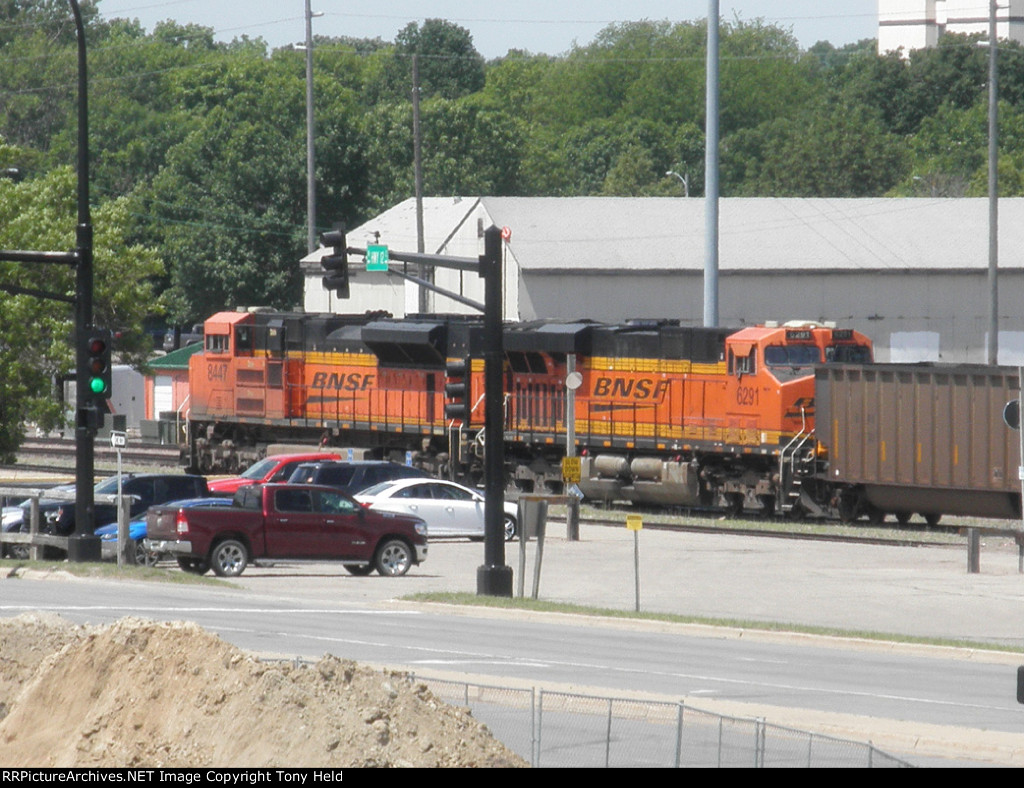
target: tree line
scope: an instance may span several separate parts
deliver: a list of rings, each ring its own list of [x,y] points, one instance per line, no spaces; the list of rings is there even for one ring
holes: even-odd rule
[[[666,171],[686,174],[693,197],[703,192],[706,21],[610,24],[592,40],[556,57],[513,49],[491,61],[477,53],[469,31],[442,19],[404,25],[393,40],[315,37],[313,63],[317,199],[320,231],[338,219],[355,225],[413,194],[412,60],[418,62],[424,189],[427,196],[682,196],[682,185]],[[133,20],[99,18],[96,0],[82,0],[89,59],[90,172],[96,229],[96,322],[117,329],[124,358],[142,363],[150,346],[143,331],[148,322],[188,323],[239,304],[290,308],[302,302],[297,260],[306,252],[306,52],[246,37],[218,43],[211,28],[167,20],[148,32]],[[988,52],[971,36],[946,35],[934,49],[879,56],[873,39],[837,48],[824,41],[804,51],[789,30],[758,20],[721,23],[721,195],[790,197],[965,196],[986,194]],[[0,0],[0,173],[16,167],[18,178],[0,179],[0,248],[64,249],[74,246],[74,165],[77,147],[77,44],[64,0]],[[24,296],[7,297],[0,313],[0,368],[20,370],[0,384],[0,430],[13,430],[26,416],[48,424],[60,417],[47,391],[68,363],[68,310]],[[1000,193],[1024,194],[1024,62],[1020,45],[1000,41]],[[66,274],[0,263],[0,281],[46,282],[50,290]]]

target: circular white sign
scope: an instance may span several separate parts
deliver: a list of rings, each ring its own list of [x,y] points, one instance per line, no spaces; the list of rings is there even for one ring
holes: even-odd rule
[[[565,384],[568,389],[575,391],[582,385],[583,379],[581,373],[575,371],[568,374],[565,380]]]

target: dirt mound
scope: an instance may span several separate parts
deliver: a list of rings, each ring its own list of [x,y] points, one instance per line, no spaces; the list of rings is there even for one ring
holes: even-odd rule
[[[275,766],[374,767],[501,767],[526,765],[468,713],[434,698],[428,689],[397,673],[385,674],[328,655],[312,666],[261,662],[195,625],[124,619],[108,627],[76,627],[57,617],[23,616],[0,621],[0,766],[65,767],[268,767]]]

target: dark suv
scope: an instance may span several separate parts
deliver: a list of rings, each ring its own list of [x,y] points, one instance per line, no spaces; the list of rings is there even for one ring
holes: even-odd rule
[[[313,484],[335,487],[352,495],[381,482],[406,478],[430,478],[430,474],[420,469],[388,461],[326,461],[300,464],[289,479],[289,483]]]
[[[197,475],[173,474],[128,474],[121,477],[122,494],[136,496],[130,507],[130,517],[146,511],[151,505],[190,498],[205,497],[209,495],[205,478]],[[75,531],[75,502],[43,499],[39,500],[40,516],[40,531],[67,537]],[[116,507],[112,504],[96,502],[94,506],[96,526],[101,526],[117,520]],[[116,476],[104,480],[94,487],[94,495],[116,495],[118,487]],[[24,513],[20,524],[9,523],[7,530],[18,531],[29,531],[29,502],[20,504]],[[63,489],[73,490],[72,486]]]

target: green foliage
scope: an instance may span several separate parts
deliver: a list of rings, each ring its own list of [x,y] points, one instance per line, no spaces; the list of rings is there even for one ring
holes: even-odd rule
[[[68,304],[27,295],[4,294],[0,320],[0,367],[5,371],[0,381],[0,460],[9,460],[21,440],[24,422],[33,421],[48,429],[62,424],[65,416],[54,390],[57,380],[73,368],[73,308]],[[140,327],[153,299],[151,279],[160,269],[160,262],[154,251],[125,243],[129,218],[125,199],[98,204],[92,212],[94,228],[94,322],[119,332],[115,350],[125,363],[144,363],[148,346]],[[40,178],[16,183],[0,179],[0,248],[50,251],[74,248],[75,240],[77,178],[70,169],[62,167]],[[0,283],[71,296],[75,291],[74,270],[65,266],[0,262]],[[0,145],[0,160],[18,160],[17,150]]]
[[[413,55],[417,55],[421,98],[439,97],[447,99],[456,99],[480,91],[485,85],[484,59],[475,49],[469,31],[444,19],[427,19],[421,27],[415,22],[411,22],[398,33],[390,60],[381,75],[378,99],[389,100],[405,100],[411,96]]]

